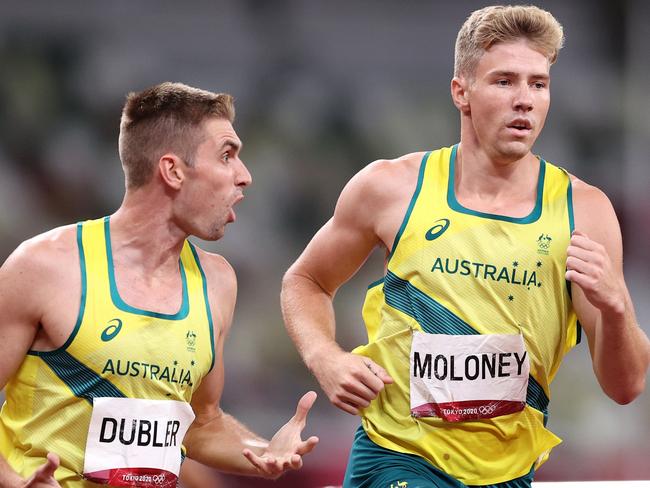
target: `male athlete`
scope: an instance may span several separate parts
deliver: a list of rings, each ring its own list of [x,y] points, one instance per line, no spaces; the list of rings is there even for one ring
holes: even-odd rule
[[[121,206],[112,216],[58,228],[24,242],[0,269],[0,383],[6,387],[6,400],[0,416],[0,487],[83,487],[100,486],[175,487],[183,455],[226,472],[276,478],[286,470],[301,468],[302,458],[319,440],[314,436],[302,442],[300,435],[316,395],[309,391],[299,402],[295,416],[277,432],[271,441],[264,441],[218,407],[224,383],[223,351],[236,300],[236,273],[223,257],[200,250],[186,239],[191,235],[207,240],[221,239],[227,224],[236,221],[234,209],[252,179],[240,156],[241,142],[233,128],[234,112],[233,98],[174,83],[165,83],[128,96],[122,115],[118,147],[126,178],[126,193]]]
[[[343,487],[442,487],[477,486],[529,487],[536,470],[561,440],[545,428],[552,381],[564,355],[580,340],[580,325],[587,335],[596,376],[606,395],[624,405],[642,393],[650,357],[648,338],[638,326],[623,276],[621,236],[617,219],[608,198],[598,190],[530,152],[544,124],[549,106],[550,69],[563,42],[562,28],[549,12],[526,6],[484,8],[471,14],[458,33],[451,96],[460,114],[460,143],[447,148],[372,163],[353,177],[341,193],[333,216],[316,235],[284,278],[282,298],[287,329],[305,361],[334,405],[363,419],[353,444]],[[358,270],[376,245],[386,249],[384,277],[369,286],[363,312],[370,343],[349,354],[335,343],[335,320],[332,303],[336,290]]]

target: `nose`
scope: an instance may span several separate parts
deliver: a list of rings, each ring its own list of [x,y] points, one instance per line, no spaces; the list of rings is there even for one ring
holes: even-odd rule
[[[518,111],[530,112],[533,108],[533,99],[530,88],[527,83],[522,83],[518,90],[516,91],[514,101],[513,99],[514,109]]]
[[[237,177],[236,182],[237,186],[245,187],[249,186],[252,182],[252,177],[245,164],[240,158],[239,160],[239,166],[237,170]]]

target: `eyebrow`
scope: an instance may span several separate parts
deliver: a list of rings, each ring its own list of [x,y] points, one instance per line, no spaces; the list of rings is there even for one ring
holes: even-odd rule
[[[521,74],[517,72],[505,70],[500,70],[489,73],[489,76],[497,77],[501,76],[512,77],[519,77]],[[549,79],[551,75],[544,73],[535,73],[530,76],[536,79]]]
[[[229,146],[233,148],[235,151],[239,151],[243,148],[243,144],[238,142],[233,139],[226,139],[223,143],[221,147],[221,149],[223,149]]]

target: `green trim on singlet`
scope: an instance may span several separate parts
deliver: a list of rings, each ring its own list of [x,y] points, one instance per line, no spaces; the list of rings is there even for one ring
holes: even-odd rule
[[[448,179],[447,198],[447,203],[450,208],[457,212],[484,218],[503,221],[520,224],[529,224],[537,221],[540,217],[542,213],[544,183],[545,179],[546,163],[543,159],[539,158],[540,166],[537,185],[537,191],[535,207],[528,216],[519,218],[481,212],[469,209],[461,205],[456,199],[454,186],[455,178],[455,166],[458,144],[453,146],[450,158]]]
[[[38,354],[41,358],[52,370],[60,380],[68,386],[75,396],[86,399],[92,406],[94,398],[103,397],[125,397],[127,396],[109,381],[103,378],[94,371],[86,366],[66,351],[57,351],[55,352],[44,353]]]
[[[388,305],[415,319],[425,332],[432,334],[463,335],[476,335],[481,334],[470,325],[437,301],[407,281],[388,271],[385,279],[384,290],[385,300]],[[532,375],[529,375],[526,403],[544,414],[546,419],[549,400],[541,386]]]
[[[124,302],[118,291],[115,278],[110,231],[110,217],[104,217],[104,229],[110,291],[112,301],[116,308],[129,313],[163,319],[170,320],[181,320],[186,318],[189,313],[189,305],[188,290],[186,276],[182,261],[179,257],[179,267],[182,284],[182,303],[179,311],[174,314],[167,314],[139,309],[131,306]]]
[[[210,304],[208,296],[207,281],[206,276],[201,265],[199,257],[194,245],[188,241],[191,250],[200,273],[202,279],[202,283],[204,299],[210,332],[211,350],[212,362],[209,371],[211,371],[215,363],[215,351],[214,328]]]
[[[387,263],[390,262],[409,220],[414,207],[422,187],[423,183],[426,164],[431,151],[427,151],[424,155],[421,161],[416,187],[403,220],[394,240],[390,253],[387,258]]]
[[[383,277],[369,284],[367,288],[369,290],[374,287],[379,285],[383,283],[385,279],[385,277]]]
[[[41,351],[29,350],[27,354],[37,356],[59,352],[65,350],[75,338],[79,330],[84,315],[87,291],[87,283],[85,257],[83,246],[83,224],[78,222],[76,230],[76,239],[78,248],[80,268],[81,278],[81,289],[80,304],[76,322],[72,332],[64,344],[55,350],[45,352]]]
[[[479,333],[473,328],[434,299],[417,288],[409,282],[400,278],[388,270],[385,280],[384,293],[387,304],[415,319],[425,332],[432,334],[465,335],[475,335]]]
[[[526,475],[504,482],[486,485],[466,485],[435,467],[425,459],[417,455],[404,453],[382,447],[374,443],[368,436],[361,425],[356,431],[350,452],[342,488],[361,488],[398,486],[398,482],[406,483],[410,487],[465,488],[531,488],[534,475],[534,466]]]
[[[567,172],[568,181],[567,196],[567,207],[568,211],[569,223],[570,234],[573,234],[575,227],[573,200],[572,183],[570,177]],[[582,328],[579,322],[580,321],[576,321],[576,345],[581,342]],[[570,281],[566,280],[567,290],[570,298],[572,298],[571,285]]]

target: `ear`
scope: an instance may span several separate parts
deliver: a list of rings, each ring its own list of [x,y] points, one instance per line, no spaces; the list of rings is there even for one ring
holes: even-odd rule
[[[454,77],[451,81],[451,96],[454,104],[462,114],[468,115],[470,112],[470,106],[468,94],[470,82],[464,75],[459,77]]]
[[[186,176],[185,173],[187,166],[181,158],[172,153],[162,155],[158,162],[158,171],[162,181],[170,188],[176,190],[180,189]]]

